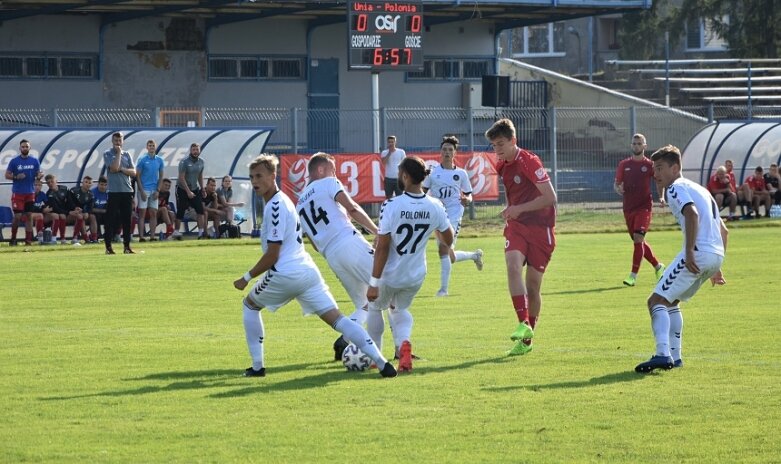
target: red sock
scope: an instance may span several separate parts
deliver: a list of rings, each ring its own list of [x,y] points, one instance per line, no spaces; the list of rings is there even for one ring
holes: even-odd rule
[[[81,219],[77,219],[75,226],[74,225],[73,238],[74,240],[78,240],[80,236],[83,227],[84,221]]]
[[[643,242],[644,247],[643,248],[644,258],[651,264],[656,268],[659,264],[658,260],[655,256],[650,246],[647,242]]]
[[[632,263],[632,268],[631,272],[635,274],[637,273],[640,267],[641,262],[643,258],[643,253],[644,247],[642,242],[640,243],[634,243],[634,249]]]
[[[169,236],[173,233],[174,229],[173,225],[167,225],[166,228],[166,236]]]
[[[16,240],[18,229],[18,224],[13,224],[12,227],[12,234],[11,238],[12,240]]]
[[[528,307],[528,300],[527,295],[519,295],[511,296],[514,308],[519,322],[525,323],[529,324]]]
[[[25,238],[26,236],[26,242],[32,242],[33,234],[34,233],[30,230],[31,231],[26,231]]]
[[[65,241],[65,236],[67,225],[66,219],[61,219],[59,220],[60,226],[60,237],[61,241]]]

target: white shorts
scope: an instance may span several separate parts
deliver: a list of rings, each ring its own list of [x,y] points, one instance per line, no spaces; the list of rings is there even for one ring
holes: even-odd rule
[[[315,314],[319,315],[329,310],[338,308],[336,302],[329,290],[317,268],[304,267],[292,272],[281,273],[274,270],[269,270],[260,277],[246,297],[256,306],[274,312],[295,298],[301,306],[303,315]]]
[[[366,295],[373,266],[374,250],[360,234],[356,234],[341,240],[331,249],[338,250],[327,254],[326,260],[348,294],[356,309],[364,307],[368,302]]]
[[[449,222],[453,231],[453,243],[451,248],[455,249],[457,238],[460,230],[461,222],[460,218],[448,217]],[[441,243],[439,239],[436,240],[438,245]]]
[[[685,252],[682,251],[666,269],[663,276],[657,284],[653,292],[663,297],[671,303],[677,300],[683,301],[687,301],[698,291],[702,284],[709,280],[721,267],[723,261],[723,257],[714,253],[695,251],[695,260],[700,270],[700,274],[692,274],[685,266]]]
[[[147,200],[141,200],[140,192],[137,196],[137,205],[139,209],[149,209],[158,210],[158,198],[156,194],[154,197],[151,193],[147,193]]]
[[[390,307],[392,302],[396,311],[405,310],[409,310],[410,307],[414,298],[422,286],[422,283],[413,287],[399,288],[393,288],[382,284],[381,281],[379,289],[379,295],[377,299],[369,309],[381,310]]]

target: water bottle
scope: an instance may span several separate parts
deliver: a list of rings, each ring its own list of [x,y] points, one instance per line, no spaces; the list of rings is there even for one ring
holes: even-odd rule
[[[159,241],[164,241],[165,239],[165,232],[161,231],[160,233],[159,231]]]
[[[47,228],[45,228],[43,234],[43,242],[47,244],[51,243],[52,241],[52,233],[51,229]]]
[[[781,205],[777,204],[775,204],[771,206],[769,214],[771,218],[776,218],[781,217]]]

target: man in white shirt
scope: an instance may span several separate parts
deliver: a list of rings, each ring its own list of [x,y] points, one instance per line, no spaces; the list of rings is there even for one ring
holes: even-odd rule
[[[656,354],[647,361],[636,366],[635,371],[639,373],[647,373],[657,369],[670,369],[684,366],[681,356],[681,341],[683,322],[679,302],[689,300],[699,289],[703,283],[709,279],[713,285],[722,285],[726,283],[721,271],[721,266],[726,252],[728,231],[719,214],[719,209],[709,191],[681,175],[681,152],[676,146],[668,145],[656,151],[651,157],[654,164],[654,176],[661,187],[666,191],[667,203],[680,226],[684,236],[684,247],[665,271],[647,302],[652,324],[652,329],[656,344]]]
[[[402,160],[406,157],[406,152],[402,149],[396,147],[396,135],[391,135],[387,137],[387,148],[381,152],[381,158],[384,168],[384,186],[386,198],[401,195],[402,191],[398,184],[398,167]]]
[[[378,366],[383,377],[396,377],[396,370],[381,354],[365,330],[359,325],[342,314],[310,255],[305,250],[301,233],[301,227],[294,204],[278,187],[276,180],[279,161],[274,155],[261,155],[250,164],[250,180],[255,194],[264,197],[265,203],[261,235],[262,256],[250,270],[234,281],[234,288],[244,290],[253,278],[260,277],[243,300],[243,319],[246,341],[253,364],[243,372],[246,377],[264,377],[266,373],[264,351],[265,330],[261,313],[262,308],[274,312],[295,298],[300,305],[304,315],[315,314],[324,322],[350,340]]]

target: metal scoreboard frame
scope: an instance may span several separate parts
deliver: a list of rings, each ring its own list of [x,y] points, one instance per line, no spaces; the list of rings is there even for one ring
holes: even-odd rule
[[[424,30],[423,13],[423,5],[421,0],[394,1],[362,1],[348,0],[347,5],[348,45],[348,70],[359,70],[382,71],[390,70],[413,71],[423,70],[423,34]]]

